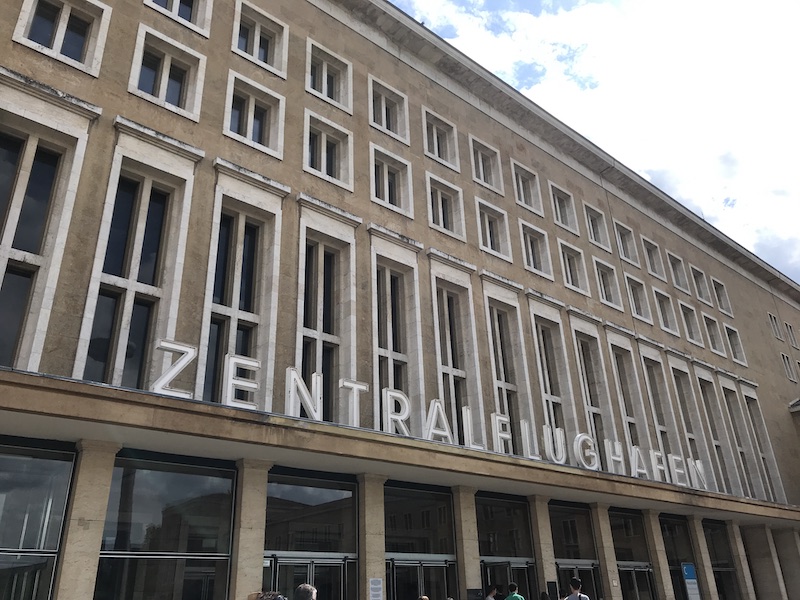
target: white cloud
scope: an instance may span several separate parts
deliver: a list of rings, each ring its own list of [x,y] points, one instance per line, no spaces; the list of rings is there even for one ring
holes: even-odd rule
[[[800,39],[795,30],[800,18],[800,3],[790,0],[766,0],[757,4],[733,0],[617,0],[581,4],[573,9],[542,13],[538,17],[526,12],[491,13],[480,7],[514,3],[508,2],[404,0],[404,8],[434,31],[455,29],[456,36],[448,41],[515,86],[515,64],[537,63],[546,71],[534,86],[520,91],[637,172],[668,172],[672,196],[700,209],[703,217],[751,251],[773,246],[772,239],[800,240],[797,224],[800,213],[800,184],[794,140],[800,138],[800,110],[797,105],[794,59],[800,55]],[[773,251],[768,258],[779,269],[800,281],[800,259],[787,251],[785,257]],[[486,24],[503,17],[512,29],[490,31]]]

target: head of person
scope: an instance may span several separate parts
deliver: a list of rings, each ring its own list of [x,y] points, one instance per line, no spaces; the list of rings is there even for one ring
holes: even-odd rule
[[[492,597],[496,595],[498,589],[496,585],[491,585],[487,588],[486,592],[486,596],[488,597]]]
[[[517,592],[518,588],[518,586],[515,582],[511,582],[510,584],[509,582],[508,588],[510,593],[514,593]]]
[[[313,586],[307,583],[305,583],[300,585],[296,588],[294,596],[294,600],[317,600],[317,589]]]
[[[570,587],[572,591],[580,591],[582,587],[582,583],[580,579],[576,577],[573,577],[570,581]]]
[[[429,600],[429,597],[425,595],[421,595],[423,596],[419,596],[418,600]]]

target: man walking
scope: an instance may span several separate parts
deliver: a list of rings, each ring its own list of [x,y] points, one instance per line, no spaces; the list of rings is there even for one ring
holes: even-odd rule
[[[582,584],[581,580],[579,578],[573,577],[570,582],[571,594],[564,600],[590,600],[590,598],[586,595],[581,592]]]
[[[524,597],[517,592],[518,588],[517,584],[513,582],[508,584],[509,595],[504,600],[525,600]]]

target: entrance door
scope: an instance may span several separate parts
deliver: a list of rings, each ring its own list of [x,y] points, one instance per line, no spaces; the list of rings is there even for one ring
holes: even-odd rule
[[[589,563],[585,565],[557,565],[558,569],[558,576],[559,594],[568,595],[570,588],[570,580],[574,577],[580,578],[582,584],[582,592],[589,596],[593,600],[603,600],[603,592],[599,570],[599,565],[593,563]]]
[[[411,563],[387,561],[386,566],[386,574],[388,600],[405,600],[425,595],[432,599],[445,599],[449,597],[458,600],[456,565],[452,563]]]
[[[536,581],[534,565],[530,563],[510,562],[495,563],[491,562],[484,562],[482,577],[484,592],[490,585],[496,585],[498,589],[497,598],[503,600],[508,593],[508,584],[514,582],[518,585],[520,594],[525,598],[534,599],[539,595],[536,589]]]
[[[620,584],[623,600],[657,600],[653,578],[651,569],[645,568],[631,568],[619,567]]]
[[[356,561],[352,559],[338,560],[324,560],[320,561],[279,558],[265,560],[263,585],[266,589],[279,591],[287,600],[292,600],[296,587],[303,583],[310,583],[318,589],[319,596],[328,600],[344,600],[357,594]]]

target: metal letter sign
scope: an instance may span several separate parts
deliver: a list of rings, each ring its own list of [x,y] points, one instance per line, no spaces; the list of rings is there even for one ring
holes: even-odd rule
[[[682,563],[682,572],[687,591],[687,596],[688,600],[701,600],[700,590],[699,589],[695,567],[694,563]]]

